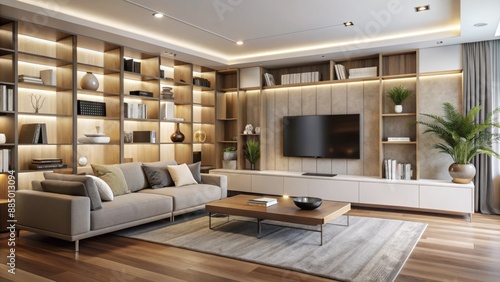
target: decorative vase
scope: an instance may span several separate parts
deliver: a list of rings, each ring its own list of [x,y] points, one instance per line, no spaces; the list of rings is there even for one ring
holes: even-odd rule
[[[171,141],[174,142],[183,142],[185,138],[185,136],[180,130],[180,128],[179,123],[176,123],[176,130],[170,137]]]
[[[476,173],[476,170],[473,164],[456,164],[454,163],[450,165],[449,170],[450,175],[453,179],[452,178],[452,182],[462,184],[467,184],[471,182],[471,181],[474,177]]]
[[[6,142],[6,135],[2,133],[0,133],[0,144],[5,144]]]
[[[250,168],[251,170],[255,170],[256,168],[256,164],[254,163],[250,163]]]
[[[97,78],[90,72],[87,72],[82,78],[80,84],[82,89],[93,90],[97,90],[99,87],[99,82]]]
[[[403,109],[402,105],[395,105],[395,111],[396,113],[400,113],[404,110]]]

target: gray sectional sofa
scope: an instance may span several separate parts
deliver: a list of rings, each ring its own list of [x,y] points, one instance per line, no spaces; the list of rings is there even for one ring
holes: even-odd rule
[[[197,184],[184,185],[179,187],[173,186],[151,188],[150,182],[156,181],[153,174],[153,181],[144,168],[144,164],[135,162],[116,165],[123,174],[129,192],[116,196],[110,201],[103,201],[96,192],[96,181],[91,176],[83,175],[69,175],[53,173],[45,173],[45,180],[33,182],[33,190],[18,190],[16,197],[17,206],[16,215],[18,231],[25,230],[65,240],[75,242],[75,251],[79,250],[79,240],[154,221],[169,218],[173,220],[173,216],[205,208],[204,204],[227,197],[227,178],[223,175],[206,174],[198,173],[193,172],[194,178],[198,178]],[[158,167],[160,172],[175,161],[151,163],[147,166]]]

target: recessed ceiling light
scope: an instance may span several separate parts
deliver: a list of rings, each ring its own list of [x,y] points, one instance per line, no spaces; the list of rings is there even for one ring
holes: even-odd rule
[[[345,27],[352,26],[354,25],[353,22],[349,21],[350,22],[345,22],[343,23]]]
[[[443,44],[443,41],[437,41],[436,44]]]
[[[176,53],[175,53],[171,51],[165,51],[164,54],[169,57],[176,57]]]
[[[488,25],[487,23],[477,23],[473,25],[476,27],[482,27]]]
[[[243,45],[244,43],[244,42],[240,40],[235,43],[238,45]]]
[[[159,18],[163,18],[164,15],[161,13],[160,13],[157,12],[153,14],[154,17]]]
[[[430,5],[423,5],[425,6],[421,6],[415,7],[415,11],[418,12],[426,11],[430,10]]]

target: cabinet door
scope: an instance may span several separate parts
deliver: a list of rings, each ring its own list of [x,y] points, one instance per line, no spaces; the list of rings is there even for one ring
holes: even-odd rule
[[[284,182],[283,177],[277,176],[269,176],[257,175],[253,175],[251,183],[252,187],[252,192],[257,193],[273,195],[284,195],[283,182]]]
[[[360,203],[371,204],[386,205],[408,207],[419,207],[419,185],[413,185],[397,183],[374,183],[360,182],[359,195]]]
[[[217,174],[227,175],[228,186],[228,190],[235,191],[246,192],[250,192],[252,191],[251,182],[251,175],[239,174],[225,173],[217,172]]]
[[[284,195],[300,197],[298,196],[307,196],[309,195],[308,190],[308,179],[291,177],[284,177]]]
[[[426,186],[420,185],[420,208],[451,211],[469,213],[473,213],[473,189],[469,188],[448,187],[430,186]]]
[[[359,200],[358,186],[358,182],[345,181],[323,180],[309,179],[308,184],[309,196],[319,197],[325,200],[357,203]]]

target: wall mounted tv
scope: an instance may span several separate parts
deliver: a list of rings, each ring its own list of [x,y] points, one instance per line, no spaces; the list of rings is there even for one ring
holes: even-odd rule
[[[340,115],[319,115],[297,116],[287,116],[283,117],[283,155],[287,157],[305,157],[322,158],[345,159],[360,159],[360,114],[342,114]]]

